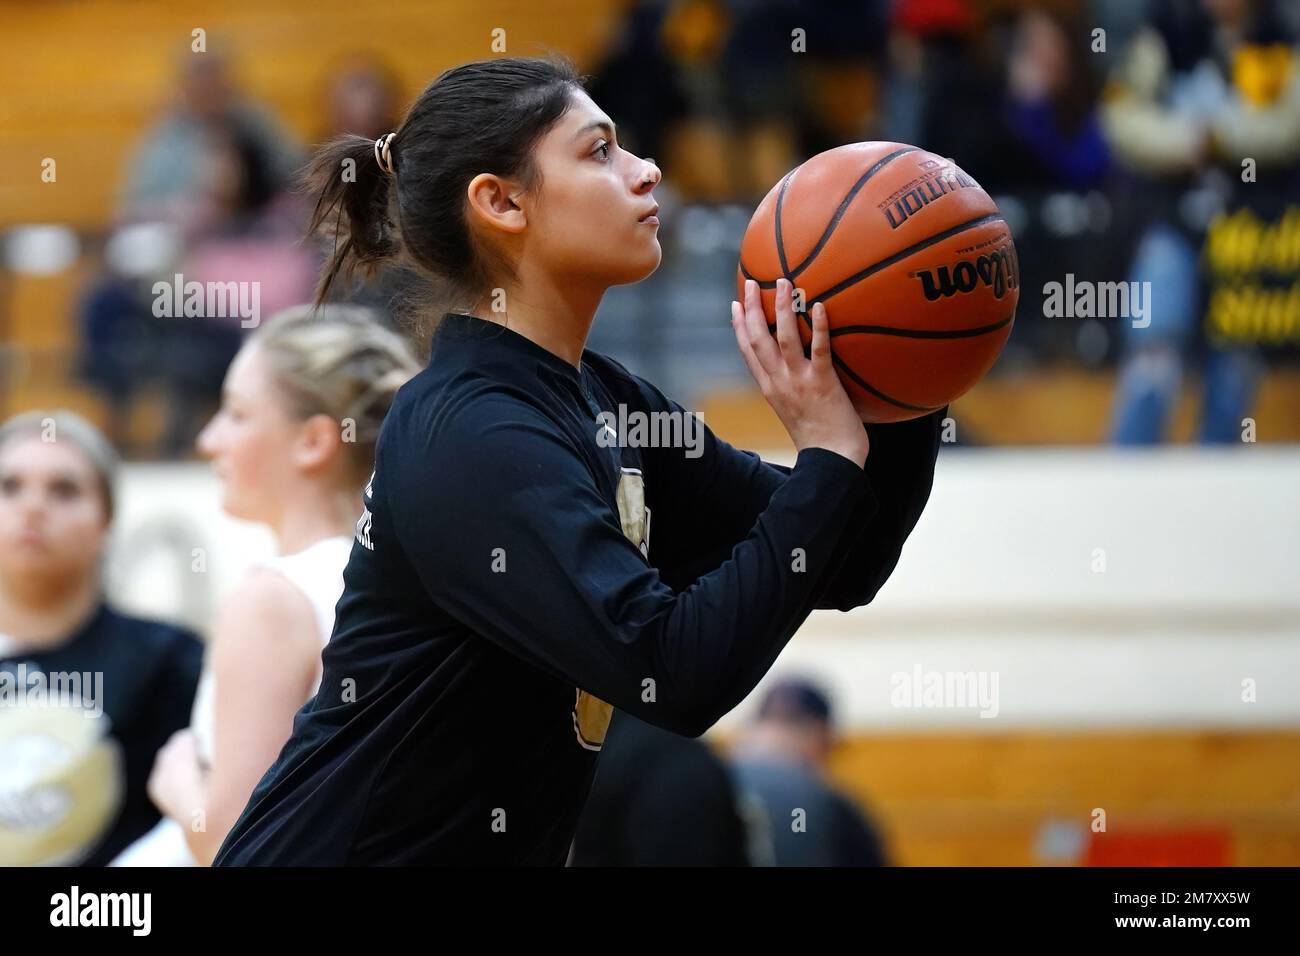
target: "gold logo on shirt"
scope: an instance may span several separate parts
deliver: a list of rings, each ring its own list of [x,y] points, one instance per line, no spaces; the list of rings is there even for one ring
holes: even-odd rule
[[[617,502],[623,534],[639,549],[644,557],[648,557],[650,519],[650,509],[645,505],[644,480],[641,471],[624,467],[617,490]]]
[[[574,730],[579,743],[584,749],[599,751],[603,745],[612,716],[613,706],[578,688],[573,714]]]
[[[650,510],[645,504],[643,474],[637,469],[623,467],[616,494],[622,532],[648,559],[650,517]],[[579,744],[586,749],[599,751],[603,745],[612,716],[613,706],[578,688],[573,714],[574,730]]]

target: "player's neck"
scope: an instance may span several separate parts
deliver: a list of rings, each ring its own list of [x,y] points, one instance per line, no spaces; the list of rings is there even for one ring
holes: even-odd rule
[[[21,648],[32,650],[59,645],[85,623],[102,599],[102,588],[98,573],[85,576],[54,580],[41,578],[19,579],[11,578],[0,582],[0,634],[14,639]]]
[[[294,554],[320,541],[338,536],[351,537],[361,511],[360,490],[300,488],[293,501],[287,503],[271,526],[276,538],[279,553],[283,555]]]
[[[488,299],[472,312],[476,317],[502,324],[577,368],[598,306],[605,289],[566,277],[540,272],[521,265],[518,283],[503,289],[497,297]]]

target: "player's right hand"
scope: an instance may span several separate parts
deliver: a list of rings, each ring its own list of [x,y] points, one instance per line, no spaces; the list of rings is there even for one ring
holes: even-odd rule
[[[769,330],[756,281],[746,280],[743,304],[732,301],[732,324],[742,356],[760,389],[800,451],[809,446],[831,450],[863,466],[869,451],[869,440],[861,419],[832,366],[829,330],[824,305],[816,303],[811,310],[812,336],[810,355],[805,356],[793,307],[793,286],[787,279],[777,279],[776,294],[777,329],[775,339]]]

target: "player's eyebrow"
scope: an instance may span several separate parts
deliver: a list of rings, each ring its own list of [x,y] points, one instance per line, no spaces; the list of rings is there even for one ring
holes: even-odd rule
[[[594,129],[602,129],[610,139],[615,139],[615,128],[611,121],[602,119],[593,121],[585,125],[574,135],[573,139],[577,139]]]

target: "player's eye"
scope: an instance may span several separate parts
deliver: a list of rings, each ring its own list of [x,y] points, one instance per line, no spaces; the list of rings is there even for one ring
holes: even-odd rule
[[[597,146],[592,155],[594,155],[603,151],[603,157],[602,161],[608,161],[609,158],[610,146],[607,142],[603,142]]]
[[[76,482],[64,479],[52,483],[51,492],[56,499],[63,501],[75,500],[76,498],[80,497],[82,489]]]

